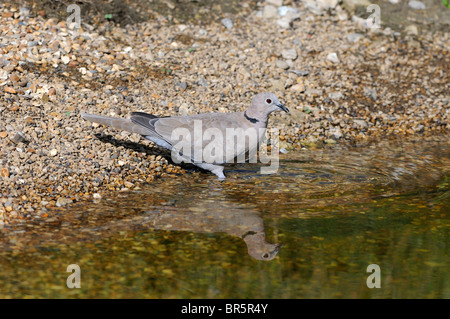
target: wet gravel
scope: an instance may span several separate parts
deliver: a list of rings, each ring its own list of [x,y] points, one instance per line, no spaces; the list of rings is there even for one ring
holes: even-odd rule
[[[317,15],[311,12],[301,3],[286,1],[293,9],[288,17],[282,16],[275,6],[263,2],[254,10],[224,17],[208,25],[174,24],[165,17],[156,13],[153,20],[123,27],[107,22],[95,25],[83,24],[79,30],[65,22],[32,13],[25,8],[1,3],[0,11],[0,226],[29,218],[46,218],[54,208],[85,200],[99,200],[106,195],[135,189],[160,177],[172,177],[187,171],[169,162],[160,148],[138,136],[94,125],[81,119],[80,111],[126,118],[131,111],[144,111],[160,116],[180,115],[214,111],[231,112],[244,110],[255,93],[268,90],[275,92],[291,111],[291,115],[275,114],[268,124],[280,128],[281,147],[288,149],[314,148],[337,143],[359,143],[389,138],[448,134],[450,43],[448,32],[411,29],[398,33],[388,28],[366,30],[339,6],[329,14]]]

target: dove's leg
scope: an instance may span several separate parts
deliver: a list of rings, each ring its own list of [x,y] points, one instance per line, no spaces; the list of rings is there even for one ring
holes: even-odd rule
[[[206,163],[193,163],[197,166],[201,168],[209,171],[217,175],[219,180],[224,180],[225,178],[225,176],[223,172],[224,168],[223,166]]]

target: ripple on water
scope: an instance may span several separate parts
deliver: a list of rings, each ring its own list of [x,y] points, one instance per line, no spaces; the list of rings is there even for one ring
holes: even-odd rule
[[[312,150],[304,150],[300,152],[293,152],[280,156],[280,167],[275,175],[260,175],[258,166],[246,166],[228,171],[228,179],[222,182],[223,192],[233,199],[243,203],[251,203],[267,212],[274,214],[278,212],[285,214],[301,212],[306,208],[348,204],[356,204],[369,201],[375,197],[382,196],[387,197],[409,192],[431,185],[436,184],[449,169],[449,148],[447,139],[438,139],[428,143],[408,142],[385,142],[364,148],[345,147],[339,146],[328,149]]]
[[[71,293],[61,288],[65,282],[64,271],[68,261],[82,264],[86,280],[94,277],[100,279],[82,284],[89,288],[80,292],[83,296],[98,297],[121,296],[146,297],[218,297],[200,290],[215,287],[215,291],[229,291],[219,296],[252,297],[240,292],[257,291],[256,297],[286,297],[286,287],[292,290],[288,297],[311,296],[311,292],[323,288],[330,273],[336,270],[332,278],[341,278],[336,293],[351,296],[361,285],[360,281],[349,282],[349,273],[357,279],[366,265],[382,257],[383,267],[392,267],[408,275],[406,280],[397,281],[403,284],[411,282],[409,278],[416,276],[415,269],[437,269],[447,263],[443,239],[447,228],[445,198],[448,194],[448,182],[449,162],[449,141],[387,143],[359,148],[335,147],[331,149],[300,151],[281,156],[278,173],[271,175],[260,175],[258,165],[239,165],[226,169],[228,179],[220,181],[210,174],[186,174],[176,179],[160,179],[138,191],[118,194],[95,203],[73,205],[67,208],[52,211],[48,219],[29,221],[0,232],[0,283],[8,295],[18,297],[25,295],[54,297],[67,296]],[[274,288],[280,282],[280,292],[264,288],[267,283],[261,284],[261,273]],[[434,287],[440,287],[445,273],[439,273]],[[176,289],[175,279],[190,290]],[[255,263],[254,259],[274,261],[264,265]],[[401,291],[409,293],[411,287],[405,286]],[[419,261],[418,267],[404,267]],[[445,295],[445,289],[441,289],[436,295]],[[235,282],[239,282],[243,289],[236,289]],[[440,184],[444,188],[439,192],[435,191]],[[427,272],[420,279],[428,280]],[[42,283],[51,288],[42,290]],[[113,289],[104,289],[107,282]],[[299,268],[305,277],[299,277]],[[280,258],[275,258],[281,248]],[[416,190],[419,196],[411,196]]]
[[[281,155],[278,172],[269,176],[260,174],[260,165],[250,164],[235,165],[226,169],[227,179],[219,182],[212,174],[186,174],[175,179],[160,179],[138,191],[118,194],[115,198],[107,198],[94,205],[79,205],[55,214],[49,219],[31,222],[24,226],[18,226],[13,231],[31,233],[32,236],[21,235],[14,239],[14,243],[7,240],[6,247],[21,241],[37,243],[63,240],[72,236],[74,232],[83,236],[76,237],[86,239],[105,236],[121,229],[137,229],[150,220],[157,214],[172,214],[172,219],[183,218],[183,214],[210,212],[226,215],[230,210],[258,212],[271,217],[293,217],[323,213],[324,208],[342,205],[356,205],[369,202],[378,197],[387,197],[413,191],[417,189],[438,183],[444,173],[449,171],[449,143],[446,138],[426,142],[385,142],[363,148],[345,147],[337,146],[329,149],[305,150]],[[45,232],[48,236],[40,236],[39,232]]]

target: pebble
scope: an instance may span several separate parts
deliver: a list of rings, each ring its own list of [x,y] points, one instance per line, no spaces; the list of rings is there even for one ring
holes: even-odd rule
[[[271,79],[271,83],[272,89],[275,93],[276,92],[284,91],[284,83],[282,81],[275,79]]]
[[[375,89],[368,87],[364,87],[364,95],[368,96],[373,100],[377,100],[377,94],[375,90]]]
[[[290,72],[294,73],[301,76],[305,76],[309,75],[309,72],[306,70],[290,70]]]
[[[64,64],[68,64],[70,61],[70,57],[66,56],[62,56],[61,59]]]
[[[100,199],[103,197],[98,193],[94,193],[93,196],[94,199]]]
[[[265,2],[268,4],[278,7],[282,6],[283,2],[283,0],[266,0]]]
[[[330,9],[334,9],[337,5],[339,2],[339,0],[302,0],[303,4],[312,12],[319,15]]]
[[[200,86],[204,86],[205,87],[209,86],[209,84],[207,80],[203,77],[201,77],[198,81],[198,83]]]
[[[278,60],[277,59],[276,64],[277,67],[285,70],[289,68],[289,66],[287,62],[282,60]]]
[[[363,128],[367,128],[368,126],[367,122],[363,120],[355,119],[353,119],[353,122],[358,126]]]
[[[22,18],[25,18],[29,16],[30,12],[30,10],[29,9],[24,7],[20,7],[19,9],[19,13]]]
[[[406,27],[404,31],[408,34],[417,35],[418,35],[419,32],[418,29],[416,25],[410,25]]]
[[[287,7],[280,7],[278,10],[278,14],[281,18],[277,20],[277,23],[281,28],[286,29],[290,28],[293,22],[301,17],[301,15],[298,10],[293,8]]]
[[[13,82],[17,82],[19,81],[19,77],[15,74],[11,74],[9,77],[9,80]]]
[[[68,198],[59,197],[56,202],[56,206],[59,207],[65,206],[69,204],[73,203],[73,200]]]
[[[10,175],[10,173],[8,169],[6,168],[2,168],[0,171],[0,176],[5,177],[9,177]]]
[[[11,141],[12,141],[17,144],[20,143],[25,142],[26,140],[26,139],[23,133],[21,132],[16,132],[12,138],[11,137]]]
[[[278,17],[278,11],[276,7],[272,5],[266,5],[263,10],[263,18],[269,19]]]
[[[340,92],[331,92],[333,93],[329,93],[329,98],[330,98],[334,100],[338,100],[343,98],[343,94]]]
[[[299,83],[300,84],[296,84],[291,87],[291,90],[297,92],[305,92],[306,89],[304,85]]]
[[[233,28],[233,24],[232,20],[228,18],[225,18],[221,20],[221,22],[227,29],[231,30]]]
[[[294,49],[285,49],[283,50],[282,50],[281,54],[284,59],[288,59],[293,60],[297,59],[297,51]]]
[[[409,7],[413,8],[411,9],[420,10],[425,10],[426,8],[425,4],[423,2],[414,0],[412,0],[408,2]]]
[[[290,14],[297,14],[300,12],[296,9],[291,7],[285,6],[280,6],[278,9],[278,15],[282,17],[286,16]]]
[[[337,53],[333,52],[327,55],[327,60],[332,62],[336,64],[340,62],[339,57],[338,59]]]
[[[279,19],[276,21],[277,25],[283,29],[289,29],[291,26],[291,21],[287,20],[289,19],[281,18],[283,19]]]
[[[18,93],[17,92],[14,88],[10,87],[6,86],[8,87],[5,87],[4,91],[7,93],[14,94]]]
[[[343,137],[343,134],[341,128],[339,126],[335,126],[335,127],[330,128],[330,131],[331,135],[337,139],[339,139]]]
[[[57,149],[52,149],[49,153],[49,155],[53,157],[57,155],[58,153]]]
[[[183,82],[176,83],[178,84],[176,86],[181,88],[182,90],[186,90],[187,88],[187,82],[183,81]]]
[[[347,39],[348,41],[353,43],[358,41],[365,36],[362,35],[364,34],[356,33],[352,33],[348,35],[347,34]]]

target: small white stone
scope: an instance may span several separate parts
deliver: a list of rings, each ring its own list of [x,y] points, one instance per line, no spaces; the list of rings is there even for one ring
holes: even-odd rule
[[[93,196],[94,199],[100,199],[103,197],[98,193],[94,193]]]
[[[278,16],[278,13],[277,8],[271,5],[266,5],[263,10],[263,17],[266,18],[274,18]]]
[[[332,62],[335,63],[339,63],[340,61],[337,55],[338,54],[334,52],[327,54],[327,60]]]
[[[287,19],[284,17],[280,19],[279,19],[276,21],[277,25],[281,27],[283,29],[289,29],[291,26],[291,22]]]
[[[198,33],[198,36],[204,37],[202,36],[207,36],[208,32],[206,29],[201,28],[200,30],[199,28],[197,35]]]
[[[347,34],[347,39],[349,42],[353,42],[353,43],[358,41],[360,39],[364,37],[363,34],[356,33],[352,33],[348,35]]]
[[[286,59],[295,60],[297,57],[298,56],[296,50],[294,49],[286,49],[281,52],[282,57]]]
[[[340,92],[333,92],[328,94],[329,98],[334,99],[332,100],[337,100],[343,98],[343,94]]]
[[[353,122],[358,126],[363,128],[367,128],[368,126],[367,122],[363,120],[357,119],[353,119]]]
[[[297,14],[300,12],[296,9],[291,7],[284,6],[282,6],[278,8],[278,14],[283,17],[284,16],[288,15],[289,13],[293,14]]]
[[[225,18],[221,20],[221,22],[227,29],[231,29],[233,28],[233,24],[232,20],[229,19],[229,18]]]
[[[62,56],[61,59],[64,64],[68,64],[70,61],[70,57],[66,56]]]
[[[291,88],[292,91],[299,92],[304,92],[306,89],[304,85],[300,83],[293,85]]]
[[[57,155],[58,152],[57,149],[52,149],[49,154],[49,155],[53,157]]]
[[[4,70],[0,71],[0,80],[4,80],[8,79],[8,72],[6,71],[2,71]]]
[[[67,198],[59,197],[56,202],[56,206],[59,207],[65,206],[65,205],[73,203],[73,201],[71,199]]]
[[[285,70],[289,68],[289,67],[288,63],[282,60],[278,60],[277,59],[276,64],[277,67]]]
[[[416,25],[410,25],[405,28],[405,31],[407,34],[418,35],[418,29]]]
[[[68,27],[71,31],[72,30],[79,28],[80,26],[77,22],[73,22],[69,24]]]
[[[189,113],[189,106],[185,103],[184,103],[179,107],[178,112],[179,112],[181,116],[187,116]]]
[[[338,139],[342,137],[343,135],[343,134],[339,126],[335,126],[335,127],[330,128],[330,132],[332,135],[333,136]]]
[[[414,0],[410,0],[412,1],[409,1],[408,5],[413,9],[418,10],[425,10],[426,8],[425,4],[423,2]]]
[[[283,2],[283,0],[266,0],[266,3],[270,4],[274,6],[278,7],[282,6]]]

